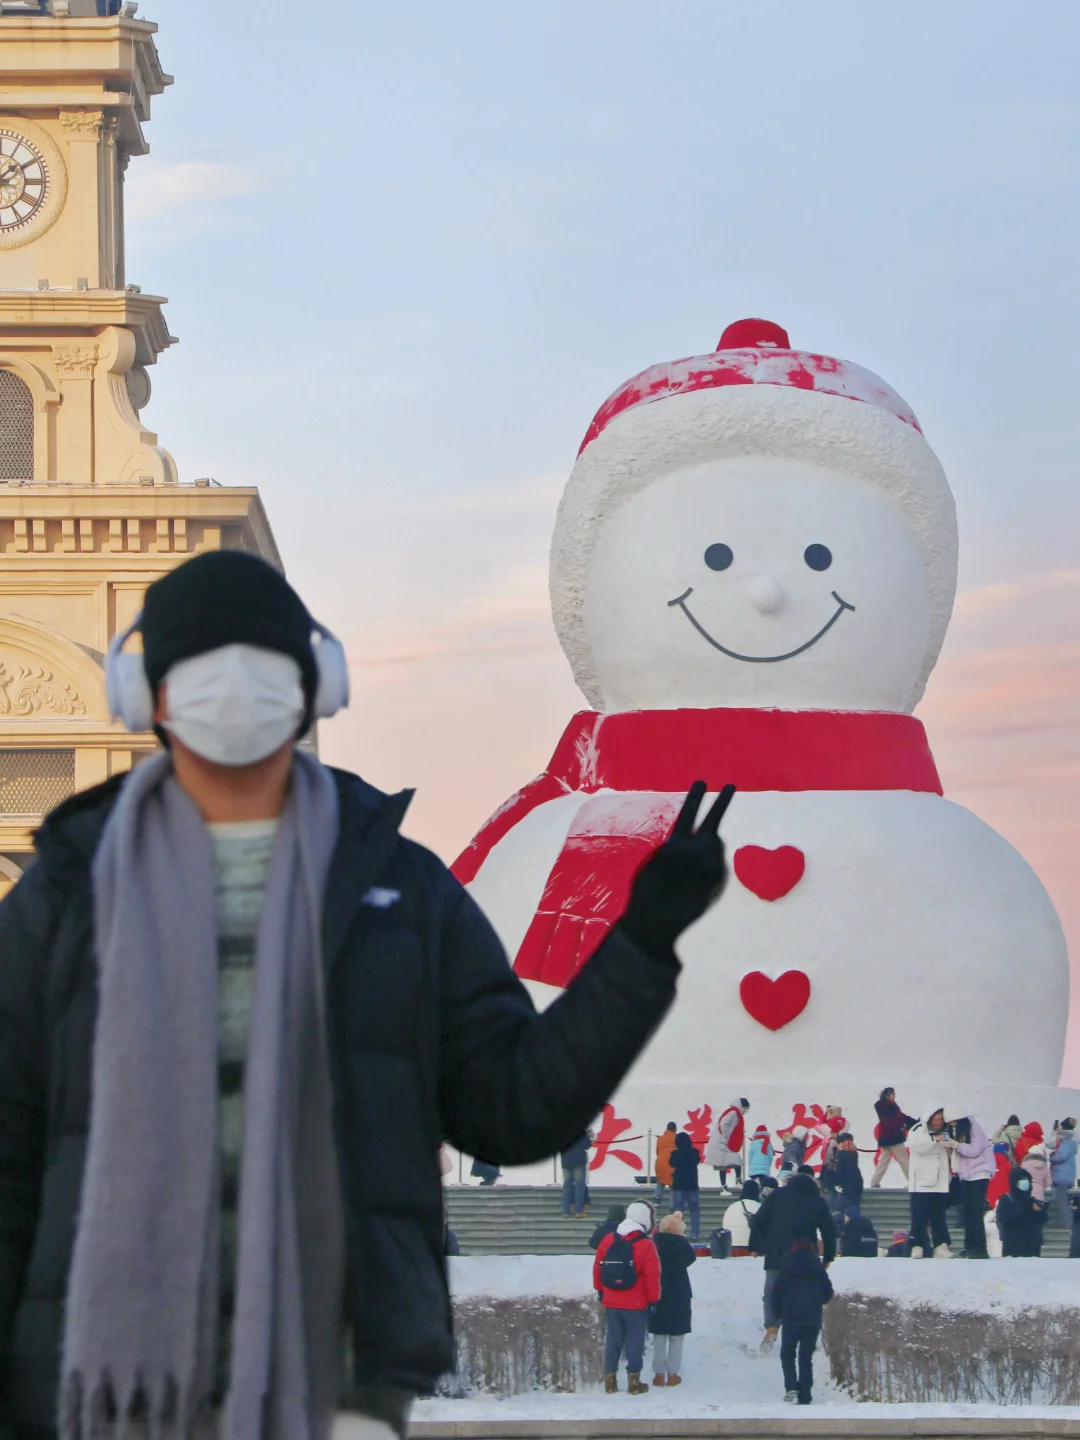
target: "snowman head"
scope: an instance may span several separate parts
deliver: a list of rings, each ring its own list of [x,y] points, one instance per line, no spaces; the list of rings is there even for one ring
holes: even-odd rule
[[[550,583],[555,625],[578,684],[593,705],[604,711],[727,706],[910,711],[919,700],[944,638],[955,594],[957,537],[954,503],[944,474],[907,404],[875,375],[845,362],[791,350],[785,332],[765,321],[744,321],[727,329],[715,354],[653,367],[624,385],[601,408],[589,429],[562,500],[552,546]]]

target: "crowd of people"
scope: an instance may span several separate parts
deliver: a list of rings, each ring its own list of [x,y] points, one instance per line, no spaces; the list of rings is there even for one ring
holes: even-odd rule
[[[858,1147],[839,1106],[827,1107],[813,1126],[796,1124],[773,1136],[763,1123],[746,1140],[747,1099],[736,1100],[719,1115],[703,1153],[672,1121],[656,1141],[654,1201],[690,1215],[692,1241],[700,1239],[699,1168],[711,1165],[719,1177],[722,1192],[734,1195],[713,1248],[734,1257],[755,1253],[751,1238],[752,1218],[771,1189],[786,1185],[801,1172],[812,1177],[837,1221],[842,1254],[973,1259],[1040,1255],[1046,1223],[1073,1228],[1069,1254],[1080,1259],[1080,1192],[1077,1188],[1077,1120],[1070,1116],[1054,1124],[1050,1142],[1037,1120],[1023,1125],[1015,1114],[989,1137],[976,1116],[953,1113],[957,1107],[939,1106],[923,1118],[906,1114],[891,1087],[883,1090],[875,1104],[877,1120],[873,1168],[868,1188],[879,1189],[894,1162],[902,1171],[910,1197],[910,1227],[893,1233],[890,1243],[881,1245],[870,1219],[862,1213],[865,1184]],[[961,1213],[964,1239],[955,1252],[947,1215],[956,1209]]]
[[[780,1132],[776,1147],[766,1126],[758,1125],[747,1143],[744,1122],[750,1104],[742,1098],[721,1114],[703,1156],[690,1134],[671,1121],[656,1141],[654,1200],[613,1207],[592,1234],[594,1287],[606,1313],[604,1368],[607,1393],[617,1393],[620,1364],[625,1360],[628,1393],[640,1396],[651,1388],[643,1377],[647,1336],[653,1335],[653,1387],[679,1386],[685,1339],[692,1331],[692,1289],[688,1271],[702,1252],[718,1258],[761,1257],[764,1269],[762,1354],[770,1354],[779,1339],[785,1401],[811,1404],[814,1355],[832,1288],[827,1271],[836,1258],[951,1258],[954,1253],[948,1226],[949,1211],[959,1208],[965,1233],[960,1258],[1038,1257],[1050,1214],[1072,1221],[1070,1256],[1080,1259],[1080,1190],[1076,1188],[1077,1147],[1075,1118],[1055,1123],[1049,1145],[1038,1121],[1023,1125],[1015,1114],[990,1136],[974,1117],[939,1106],[923,1117],[906,1115],[889,1088],[876,1101],[878,1124],[870,1188],[879,1188],[893,1162],[904,1172],[910,1199],[910,1225],[882,1243],[862,1204],[866,1186],[857,1147],[839,1107],[829,1107],[816,1138],[805,1125]],[[695,1247],[700,1237],[700,1168],[713,1163],[731,1200],[704,1250]],[[820,1164],[807,1163],[814,1137],[824,1143],[813,1148]],[[667,1199],[671,1208],[657,1223],[657,1210]]]

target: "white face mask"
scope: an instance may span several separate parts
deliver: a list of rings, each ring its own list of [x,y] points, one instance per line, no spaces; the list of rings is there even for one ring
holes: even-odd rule
[[[305,709],[300,667],[294,659],[278,652],[242,644],[232,644],[172,665],[165,678],[168,717],[163,726],[186,746],[205,759],[226,766],[243,766],[265,758],[297,734]]]

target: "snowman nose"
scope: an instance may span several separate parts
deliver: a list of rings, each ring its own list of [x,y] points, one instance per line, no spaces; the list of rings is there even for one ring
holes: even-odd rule
[[[759,575],[751,581],[750,594],[754,605],[762,614],[775,614],[784,605],[785,593],[783,586],[771,576]]]

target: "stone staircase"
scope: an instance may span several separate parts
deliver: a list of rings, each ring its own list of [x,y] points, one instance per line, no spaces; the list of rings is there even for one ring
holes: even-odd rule
[[[596,1224],[604,1219],[609,1206],[652,1196],[652,1186],[592,1188],[590,1213],[582,1219],[562,1217],[561,1185],[531,1187],[450,1185],[446,1190],[449,1222],[464,1255],[526,1254],[539,1255],[590,1254],[588,1240]],[[895,1230],[908,1227],[909,1200],[905,1189],[864,1190],[863,1212],[870,1218],[883,1244],[889,1243]],[[716,1188],[701,1189],[701,1235],[704,1240],[720,1224],[722,1215],[733,1199]],[[1059,1259],[1068,1255],[1069,1231],[1046,1226],[1042,1256]],[[963,1230],[958,1211],[949,1216],[954,1251],[961,1247]]]

